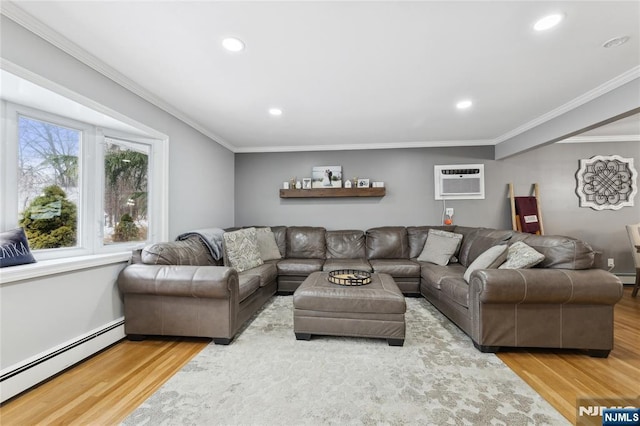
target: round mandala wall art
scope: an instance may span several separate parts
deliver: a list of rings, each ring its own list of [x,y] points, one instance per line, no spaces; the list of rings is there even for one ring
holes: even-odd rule
[[[577,185],[576,192],[580,201],[580,207],[589,207],[596,210],[617,210],[626,206],[634,206],[634,199],[638,191],[637,184],[637,173],[633,164],[633,158],[624,158],[616,155],[606,156],[597,155],[589,159],[580,159],[580,169],[576,172]]]

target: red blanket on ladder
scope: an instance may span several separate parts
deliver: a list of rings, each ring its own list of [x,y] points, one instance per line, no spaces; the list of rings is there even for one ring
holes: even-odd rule
[[[515,205],[516,213],[519,217],[520,226],[523,233],[524,232],[534,234],[539,233],[540,229],[540,224],[538,216],[537,199],[532,196],[527,196],[525,197],[515,197]]]

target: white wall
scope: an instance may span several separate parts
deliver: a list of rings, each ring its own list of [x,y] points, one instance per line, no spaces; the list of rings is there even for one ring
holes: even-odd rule
[[[433,164],[485,163],[486,200],[447,201],[447,206],[455,209],[455,224],[511,229],[511,221],[507,185],[514,182],[516,195],[529,195],[532,183],[538,183],[541,191],[541,203],[546,233],[568,235],[587,240],[599,253],[599,266],[606,267],[606,258],[614,256],[616,263],[615,273],[630,273],[634,271],[630,247],[623,225],[640,222],[640,195],[636,195],[635,206],[615,210],[598,211],[578,206],[575,175],[581,159],[613,154],[634,158],[635,164],[640,166],[640,142],[608,143],[556,144],[543,147],[502,160],[493,160],[493,147],[424,148],[418,149],[252,154],[236,154],[236,226],[259,225],[306,225],[323,226],[329,229],[363,229],[384,225],[419,225],[440,223],[443,201],[434,201]],[[319,165],[342,165],[345,177],[355,176],[385,181],[387,194],[384,198],[310,199],[280,199],[278,193],[281,183],[293,176],[300,178],[310,176],[311,167]]]
[[[115,285],[118,274],[126,263],[120,263],[33,279],[1,284],[0,317],[2,328],[2,346],[0,350],[0,369],[19,363],[29,356],[39,354],[65,341],[71,340],[89,330],[95,329],[123,316],[121,298]]]
[[[177,235],[188,230],[210,226],[232,226],[234,202],[234,154],[176,118],[139,97],[2,15],[0,23],[0,55],[4,61],[33,73],[169,136],[169,168],[164,172],[169,174],[169,236],[172,240]],[[123,311],[122,304],[116,285],[117,274],[125,263],[119,263],[39,278],[0,284],[0,310],[1,365],[3,369],[43,355],[57,347],[120,319]],[[1,384],[4,398],[7,381]],[[69,363],[65,361],[55,368],[62,368]],[[115,333],[109,338],[118,340],[119,336]],[[108,345],[110,341],[102,341],[102,345]]]
[[[70,366],[124,337],[123,306],[116,284],[117,276],[127,262],[119,262],[96,267],[7,283],[0,284],[0,322],[1,326],[0,369],[4,379],[0,385],[0,402],[5,400]],[[13,376],[11,374],[32,363],[31,367]],[[61,348],[65,348],[60,355],[49,357]],[[87,343],[77,344],[88,336]],[[104,330],[117,325],[112,331]]]

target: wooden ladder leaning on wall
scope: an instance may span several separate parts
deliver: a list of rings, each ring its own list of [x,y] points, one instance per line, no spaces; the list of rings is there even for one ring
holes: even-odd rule
[[[512,229],[515,230],[540,235],[544,235],[544,230],[540,202],[540,196],[538,184],[534,183],[532,187],[533,196],[515,197],[514,192],[513,183],[508,183],[511,209]]]

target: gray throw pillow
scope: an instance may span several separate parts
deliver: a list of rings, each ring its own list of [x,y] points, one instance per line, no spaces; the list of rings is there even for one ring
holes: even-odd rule
[[[519,241],[509,246],[508,250],[507,259],[503,264],[499,266],[499,269],[525,269],[533,267],[544,260],[545,256],[523,242]]]
[[[461,243],[462,235],[460,234],[440,230],[430,229],[422,252],[417,259],[419,261],[424,261],[443,266],[445,266],[449,263],[450,259],[457,251]]]
[[[279,259],[282,257],[278,248],[275,238],[275,236],[270,227],[266,227],[264,228],[256,228],[257,240],[258,248],[261,258],[263,262],[268,260]]]
[[[263,264],[258,247],[256,229],[252,227],[230,232],[224,233],[224,244],[227,257],[230,266],[241,272],[259,266]]]
[[[508,248],[506,244],[502,244],[491,247],[479,255],[466,270],[464,274],[464,278],[467,283],[469,282],[471,274],[476,270],[483,269],[494,269],[499,267],[507,258]]]

